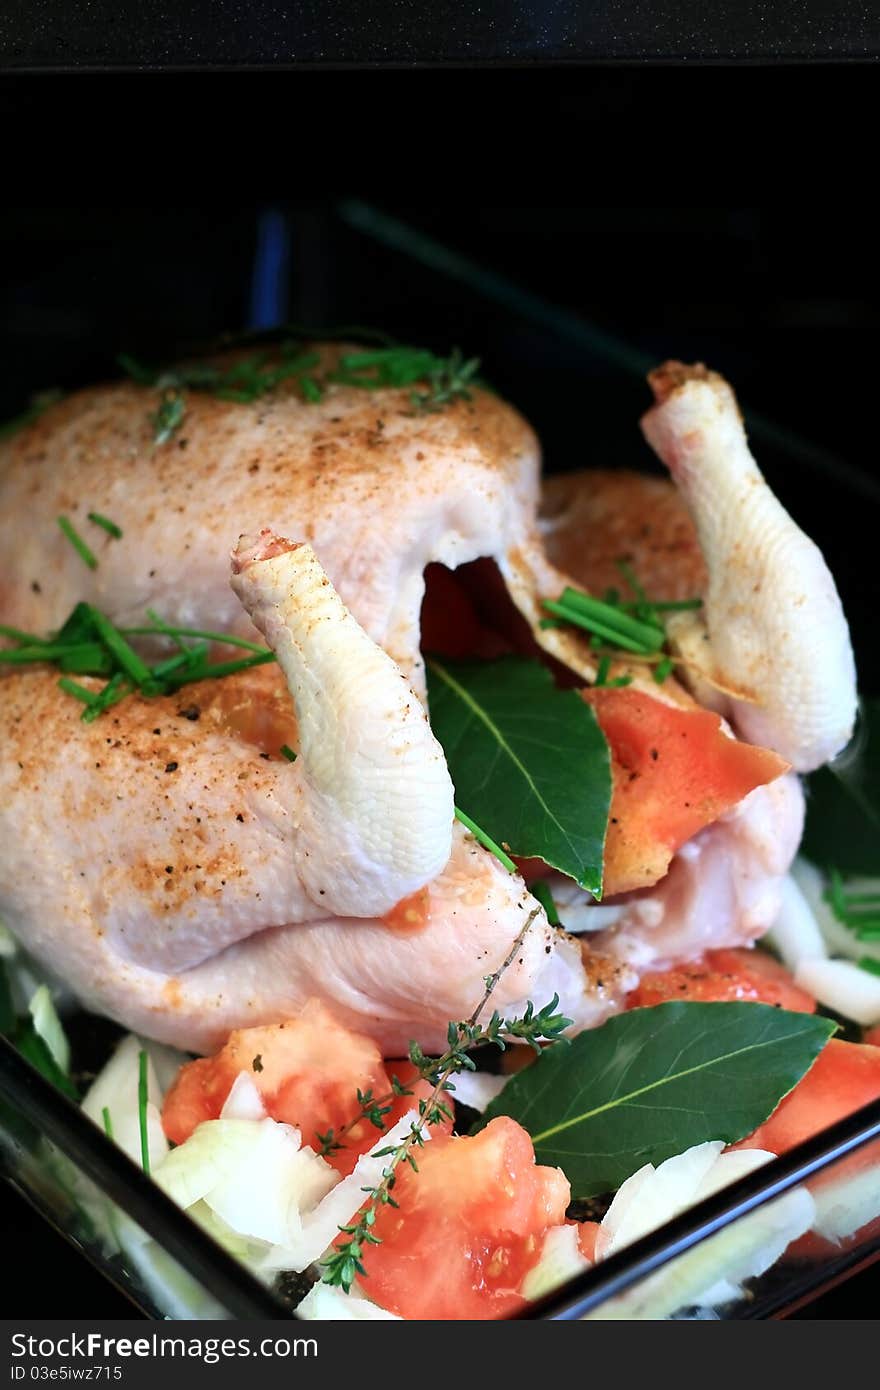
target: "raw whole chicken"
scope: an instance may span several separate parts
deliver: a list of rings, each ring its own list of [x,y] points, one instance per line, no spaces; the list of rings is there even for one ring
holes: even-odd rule
[[[426,570],[479,577],[486,560],[507,608],[497,622],[517,649],[544,652],[584,683],[596,673],[590,643],[572,630],[540,628],[541,604],[572,581],[601,591],[602,528],[595,510],[607,488],[630,489],[632,529],[604,542],[631,554],[652,597],[707,594],[701,660],[682,667],[702,702],[721,700],[728,720],[803,770],[831,756],[847,739],[856,701],[846,625],[822,559],[770,495],[728,417],[732,395],[720,379],[667,366],[645,426],[694,516],[695,532],[670,485],[598,473],[550,484],[539,526],[539,449],[530,428],[507,404],[480,389],[432,414],[414,414],[408,391],[331,385],[317,404],[284,387],[251,405],[190,393],[184,426],[163,445],[152,442],[155,393],[127,383],[78,393],[5,444],[0,455],[0,617],[14,628],[49,634],[85,598],[121,626],[138,626],[150,606],[168,623],[267,639],[279,664],[189,686],[177,696],[131,697],[89,725],[46,665],[20,669],[0,679],[0,916],[41,963],[91,1007],[151,1036],[202,1052],[220,1045],[231,1029],[282,1019],[315,995],[394,1056],[416,1035],[427,1047],[442,1044],[448,1019],[466,1017],[525,926],[520,950],[498,983],[494,1004],[504,1011],[557,994],[576,1028],[592,1026],[621,1006],[642,970],[756,938],[775,917],[780,883],[800,839],[803,798],[793,775],[760,787],[681,848],[661,881],[597,908],[570,891],[571,925],[580,913],[590,936],[578,939],[550,927],[523,884],[453,821],[450,776],[426,718],[420,638]],[[124,538],[98,537],[96,570],[88,570],[56,526],[60,514],[82,527],[88,511],[114,518]],[[712,523],[712,497],[748,486],[761,502],[731,513],[726,530]],[[821,691],[812,677],[817,642],[842,657],[843,674]],[[643,496],[650,487],[666,500],[652,511],[655,535],[639,552]],[[775,696],[802,674],[803,709]],[[758,558],[764,589],[754,589],[754,565],[733,565],[732,552]],[[694,703],[675,679],[658,698]],[[786,620],[791,637],[782,663],[774,645]],[[785,609],[772,631],[760,605]],[[299,752],[293,764],[277,752],[285,743]],[[739,603],[739,638],[727,630]]]

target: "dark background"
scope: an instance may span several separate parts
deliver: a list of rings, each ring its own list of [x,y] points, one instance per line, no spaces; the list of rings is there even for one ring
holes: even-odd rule
[[[354,74],[329,75],[323,89],[310,76],[260,77],[243,84],[103,79],[89,83],[36,79],[0,82],[0,109],[20,179],[8,178],[0,232],[0,417],[14,414],[42,387],[70,389],[113,373],[120,349],[159,361],[178,343],[210,337],[276,311],[311,324],[367,323],[446,352],[453,343],[483,358],[485,375],[536,424],[550,469],[615,464],[651,466],[636,423],[648,399],[642,367],[669,355],[703,360],[730,376],[749,415],[756,454],[783,500],[825,549],[851,617],[864,688],[877,691],[875,534],[880,492],[874,434],[879,321],[874,213],[831,188],[846,153],[859,157],[873,107],[862,69],[813,69],[737,73],[683,73],[673,89],[666,73],[555,70],[522,74],[387,74],[369,88]],[[131,1310],[3,1186],[0,1214],[17,1273],[5,1290],[7,1316],[125,1316]],[[877,1301],[877,1275],[869,1273],[806,1311],[806,1316],[854,1317]],[[284,254],[269,299],[254,286],[256,246],[282,227]],[[807,163],[811,174],[781,198],[759,201],[771,174],[782,192],[786,173]],[[671,207],[652,201],[659,183],[681,194]],[[316,163],[329,187],[317,194],[309,185]],[[768,149],[788,151],[769,171]],[[438,246],[454,253],[441,273]]]

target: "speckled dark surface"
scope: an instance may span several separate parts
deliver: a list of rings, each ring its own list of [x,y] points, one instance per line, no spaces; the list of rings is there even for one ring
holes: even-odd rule
[[[880,10],[864,0],[733,0],[512,0],[448,0],[430,7],[421,0],[383,0],[379,3],[354,3],[350,0],[291,0],[288,5],[255,0],[154,5],[113,0],[14,0],[0,12],[0,69],[110,69],[515,63],[621,60],[792,61],[877,58],[880,54]]]

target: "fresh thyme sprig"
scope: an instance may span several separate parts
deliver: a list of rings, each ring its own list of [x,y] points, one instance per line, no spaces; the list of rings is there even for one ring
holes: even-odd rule
[[[384,1205],[399,1206],[393,1195],[399,1167],[405,1163],[418,1172],[415,1150],[425,1145],[424,1130],[452,1118],[452,1112],[442,1097],[455,1091],[451,1078],[465,1070],[476,1070],[469,1051],[487,1042],[503,1049],[513,1037],[540,1051],[540,1042],[559,1042],[572,1021],[557,1012],[558,996],[536,1013],[530,1002],[521,1018],[505,1019],[496,1010],[485,1028],[478,1022],[498,982],[513,961],[541,908],[531,910],[501,966],[484,980],[485,992],[467,1021],[448,1024],[446,1051],[439,1057],[427,1057],[417,1042],[411,1042],[408,1055],[420,1078],[434,1085],[429,1097],[418,1102],[418,1118],[413,1121],[405,1138],[400,1143],[377,1151],[376,1158],[387,1158],[379,1184],[363,1189],[368,1197],[356,1220],[339,1229],[349,1239],[342,1241],[324,1263],[323,1281],[349,1292],[357,1275],[366,1276],[363,1258],[366,1246],[382,1243],[373,1230],[379,1209]]]

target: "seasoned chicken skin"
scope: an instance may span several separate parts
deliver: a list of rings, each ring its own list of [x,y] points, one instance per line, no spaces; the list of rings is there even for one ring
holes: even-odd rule
[[[652,963],[754,938],[800,834],[800,792],[761,788],[742,804],[744,819],[725,843],[723,822],[706,830],[705,866],[740,863],[750,882],[713,918],[707,896],[675,865],[655,891],[663,912],[638,911],[587,949],[549,926],[522,884],[453,822],[449,775],[426,721],[419,630],[425,567],[492,559],[535,643],[586,679],[596,667],[583,635],[539,626],[542,597],[556,597],[569,578],[547,559],[538,531],[539,455],[532,431],[511,408],[482,390],[428,415],[414,414],[409,392],[330,386],[320,403],[306,403],[288,386],[248,406],[189,392],[184,425],[165,445],[152,443],[155,393],[123,384],[82,393],[55,408],[0,449],[0,613],[14,627],[45,633],[57,627],[80,598],[97,604],[120,626],[139,626],[149,605],[168,622],[242,635],[264,632],[280,663],[153,700],[134,696],[89,725],[46,667],[16,672],[0,679],[0,914],[31,951],[88,1004],[145,1033],[196,1050],[214,1049],[234,1028],[278,1020],[315,994],[394,1055],[415,1035],[429,1046],[442,1045],[448,1018],[466,1017],[530,915],[533,921],[495,996],[502,1010],[557,993],[578,1028],[601,1022]],[[124,530],[121,541],[88,530],[99,568],[90,572],[56,526],[63,514],[85,533],[90,510],[110,517]],[[283,742],[300,752],[292,765],[277,754]]]

